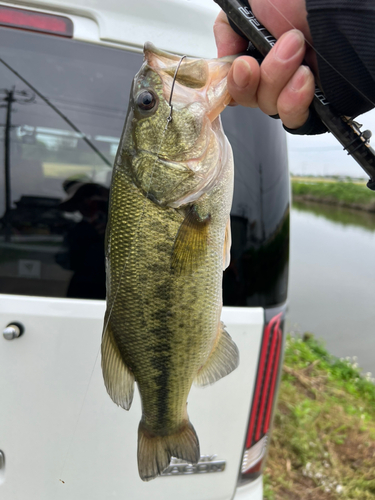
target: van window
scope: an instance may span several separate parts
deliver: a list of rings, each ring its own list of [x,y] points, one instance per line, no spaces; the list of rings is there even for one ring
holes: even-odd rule
[[[141,66],[143,56],[119,49],[5,28],[0,29],[0,293],[27,295],[97,299],[105,299],[104,235],[106,223],[111,170],[124,123],[132,79]],[[235,163],[235,190],[231,217],[232,231],[231,263],[224,276],[224,304],[236,306],[271,306],[285,302],[287,290],[289,239],[289,191],[285,136],[279,124],[256,110],[230,106],[223,114],[223,125],[233,148]]]
[[[142,55],[55,37],[0,28],[0,97],[2,104],[0,111],[0,215],[1,223],[0,246],[0,293],[105,299],[104,250],[104,233],[106,221],[111,170],[124,122],[131,82],[142,61]]]

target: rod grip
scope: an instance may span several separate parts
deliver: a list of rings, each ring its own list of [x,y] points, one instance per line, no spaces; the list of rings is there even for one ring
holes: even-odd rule
[[[375,152],[369,144],[369,134],[361,132],[360,127],[355,121],[349,118],[340,116],[332,105],[327,100],[322,90],[316,84],[314,97],[312,105],[321,120],[327,128],[342,145],[344,149],[352,156],[367,174],[371,178],[367,184],[370,189],[375,190]],[[245,0],[214,0],[221,8],[244,36],[260,53],[264,58],[268,53],[276,42],[276,40],[273,36],[256,18]]]

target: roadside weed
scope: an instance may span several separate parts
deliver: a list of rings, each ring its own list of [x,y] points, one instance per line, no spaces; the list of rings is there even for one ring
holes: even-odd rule
[[[265,471],[264,498],[268,500],[359,499],[367,500],[375,499],[375,384],[371,374],[363,374],[359,368],[355,358],[338,359],[329,354],[321,343],[310,334],[305,334],[303,338],[287,336],[284,360],[284,368],[270,449]]]

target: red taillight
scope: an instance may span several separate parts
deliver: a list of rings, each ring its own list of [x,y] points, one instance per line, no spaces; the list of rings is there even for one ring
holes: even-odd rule
[[[283,332],[282,327],[284,312],[284,307],[281,311],[273,315],[271,319],[265,325],[260,353],[257,375],[250,416],[249,420],[249,424],[241,470],[242,478],[256,477],[261,473],[263,459],[266,453],[268,437],[277,382],[283,342]]]
[[[73,37],[73,24],[71,20],[65,17],[30,11],[22,9],[0,6],[0,26],[4,26],[28,30],[67,37]]]

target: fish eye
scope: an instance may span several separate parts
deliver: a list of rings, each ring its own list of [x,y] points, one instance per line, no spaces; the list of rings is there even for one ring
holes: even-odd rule
[[[147,90],[140,93],[137,98],[136,101],[137,106],[142,110],[148,111],[154,108],[156,104],[156,99],[154,95],[154,94]]]

